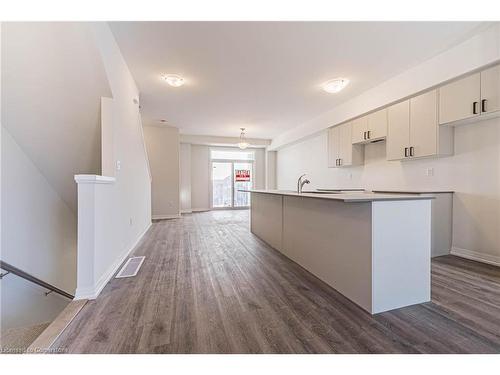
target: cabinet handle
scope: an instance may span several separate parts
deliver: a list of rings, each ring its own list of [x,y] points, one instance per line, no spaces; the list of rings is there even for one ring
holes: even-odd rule
[[[474,101],[476,102],[473,102],[473,114],[477,114],[477,106],[478,102]]]
[[[487,112],[486,107],[487,99],[483,99],[481,102],[481,111],[483,112]]]
[[[343,165],[342,164],[342,160],[343,159],[339,158],[339,166]]]
[[[366,130],[364,133],[364,140],[366,140]]]
[[[406,157],[410,156],[408,154],[408,147],[405,147],[404,149],[404,153],[405,157]]]
[[[410,148],[410,156],[414,156],[414,148],[412,145]]]
[[[367,139],[370,139],[370,132],[372,131],[367,131]]]
[[[336,166],[340,165],[339,164],[339,159],[336,159]]]

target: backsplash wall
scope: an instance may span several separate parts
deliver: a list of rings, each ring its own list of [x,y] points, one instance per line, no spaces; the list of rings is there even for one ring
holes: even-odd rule
[[[483,255],[491,262],[500,262],[500,117],[467,125],[463,125],[455,128],[455,156],[443,158],[432,158],[402,162],[386,160],[385,142],[370,144],[365,146],[365,162],[363,166],[337,169],[327,167],[327,132],[325,131],[305,140],[280,149],[277,154],[277,179],[278,189],[295,189],[298,176],[306,172],[311,183],[307,188],[336,188],[361,187],[367,189],[418,189],[451,190],[455,191],[453,213],[453,246]]]

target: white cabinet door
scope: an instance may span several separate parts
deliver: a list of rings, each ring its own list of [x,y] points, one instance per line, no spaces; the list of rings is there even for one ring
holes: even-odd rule
[[[488,113],[500,110],[500,65],[496,66],[488,69],[481,72],[481,111],[484,113]]]
[[[339,128],[337,125],[336,127],[328,129],[328,167],[333,168],[338,166],[337,161],[339,157],[339,147],[340,143]]]
[[[400,103],[393,105],[388,108],[388,124],[386,148],[387,160],[398,160],[405,159],[405,148],[409,148],[410,129],[410,113],[409,108],[410,110],[409,99]]]
[[[364,142],[366,138],[365,138],[368,128],[368,116],[365,116],[360,118],[356,119],[351,122],[352,130],[352,144],[360,143]]]
[[[438,151],[438,141],[437,136],[438,132],[437,111],[437,91],[433,90],[410,99],[410,157],[420,157],[437,155]]]
[[[368,134],[368,140],[375,140],[384,138],[387,134],[387,108],[383,108],[385,109],[380,110],[369,115],[368,118],[367,128],[369,133]]]
[[[353,147],[352,142],[352,123],[346,123],[338,126],[339,130],[339,150],[340,166],[351,166],[353,161],[352,156],[352,151]]]
[[[443,124],[480,115],[481,80],[480,73],[476,73],[456,81],[450,83],[439,88],[439,123]]]
[[[328,130],[328,167],[341,167],[359,165],[363,164],[364,160],[364,150],[363,145],[352,145],[352,121],[335,127]]]

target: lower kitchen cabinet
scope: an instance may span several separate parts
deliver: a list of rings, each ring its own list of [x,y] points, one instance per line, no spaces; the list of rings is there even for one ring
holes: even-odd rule
[[[400,194],[412,194],[429,196],[433,197],[431,208],[431,257],[441,256],[450,254],[452,247],[452,233],[453,199],[454,191],[424,191],[420,192],[416,191],[378,190],[374,190],[373,193]]]

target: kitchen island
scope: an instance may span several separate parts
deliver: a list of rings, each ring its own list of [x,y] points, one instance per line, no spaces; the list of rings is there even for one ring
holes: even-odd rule
[[[251,194],[251,230],[255,235],[335,289],[349,299],[370,313],[374,314],[406,306],[430,301],[431,207],[432,196],[409,194],[391,194],[362,192],[314,193],[298,193],[290,191],[268,190],[249,190]]]

